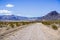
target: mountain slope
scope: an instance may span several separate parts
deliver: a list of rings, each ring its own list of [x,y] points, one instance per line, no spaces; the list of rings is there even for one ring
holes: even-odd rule
[[[11,15],[1,15],[0,18],[0,20],[25,20],[29,18],[26,17],[19,16]]]
[[[38,19],[43,20],[60,20],[60,14],[58,12],[54,11],[51,12],[46,15],[42,17],[38,17],[37,19],[40,20]]]

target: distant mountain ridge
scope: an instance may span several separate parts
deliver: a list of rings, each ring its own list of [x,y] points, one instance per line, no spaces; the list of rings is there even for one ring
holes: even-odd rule
[[[7,20],[22,20],[31,21],[35,21],[48,20],[60,20],[60,13],[59,13],[56,11],[51,11],[51,12],[44,16],[40,17],[30,17],[32,18],[20,16],[12,15],[0,15],[0,20],[4,20],[2,21]]]
[[[18,16],[12,15],[0,15],[0,20],[25,20],[29,18],[26,17]]]

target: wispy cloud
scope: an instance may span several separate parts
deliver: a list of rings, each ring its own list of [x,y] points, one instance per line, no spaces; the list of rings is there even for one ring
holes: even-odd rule
[[[7,15],[11,15],[12,11],[6,10],[0,10],[0,14]]]
[[[14,5],[12,4],[6,4],[6,7],[14,7]]]

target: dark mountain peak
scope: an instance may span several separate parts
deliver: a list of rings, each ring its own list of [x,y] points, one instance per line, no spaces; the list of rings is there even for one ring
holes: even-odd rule
[[[56,11],[51,11],[53,12],[48,13],[48,15],[53,16],[58,15],[60,14]]]

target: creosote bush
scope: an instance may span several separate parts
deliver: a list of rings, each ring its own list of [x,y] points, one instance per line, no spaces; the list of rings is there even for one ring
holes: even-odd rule
[[[52,25],[52,27],[54,30],[58,30],[58,27],[56,25]]]

